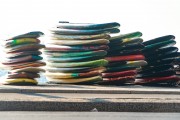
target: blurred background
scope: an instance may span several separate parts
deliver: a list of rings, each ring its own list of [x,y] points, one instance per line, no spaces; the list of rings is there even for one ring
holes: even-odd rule
[[[59,21],[81,22],[90,23],[111,22],[115,21],[120,23],[121,25],[120,29],[122,34],[137,31],[142,31],[143,35],[142,39],[147,40],[168,34],[172,34],[176,36],[177,45],[180,49],[180,0],[0,0],[0,39],[1,41],[10,37],[27,32],[37,30],[41,31],[48,35],[48,29],[55,25]],[[48,36],[41,38],[44,41],[48,41]],[[3,76],[6,72],[1,70],[0,76]],[[1,48],[0,54],[3,58],[3,52]]]

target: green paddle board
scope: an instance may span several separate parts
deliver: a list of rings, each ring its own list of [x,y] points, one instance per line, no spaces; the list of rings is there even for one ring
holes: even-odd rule
[[[68,45],[72,46],[79,45],[97,45],[100,44],[98,45],[108,44],[109,42],[110,41],[106,39],[102,39],[88,40],[53,40],[53,38],[50,42],[49,40],[48,43],[56,45]]]
[[[93,67],[104,66],[108,64],[108,61],[104,59],[99,59],[101,60],[96,60],[84,62],[74,62],[60,63],[52,63],[48,62],[47,65],[47,66],[54,67],[68,67],[66,68],[71,67]]]
[[[116,22],[102,23],[76,23],[64,22],[64,21],[62,22],[60,21],[57,26],[59,28],[71,29],[86,30],[97,30],[101,29],[114,28],[119,28],[120,26],[120,24]]]
[[[85,40],[100,39],[109,39],[110,37],[111,36],[107,34],[103,34],[91,35],[60,35],[54,34],[50,37],[53,39],[62,40]]]
[[[81,78],[76,78],[72,79],[74,78],[70,79],[66,79],[60,78],[62,79],[58,78],[59,79],[51,78],[47,77],[48,81],[51,82],[55,83],[59,83],[63,84],[61,83],[66,84],[73,84],[80,83],[91,82],[95,82],[103,80],[102,79],[102,77],[100,76],[93,76],[95,77]]]
[[[13,79],[6,79],[5,83],[3,84],[10,85],[37,85],[37,81],[33,79],[25,78],[15,78]]]
[[[33,31],[31,32],[30,32],[16,36],[13,37],[7,40],[7,41],[10,40],[24,38],[37,38],[45,34],[39,31]]]
[[[45,52],[45,53],[48,57],[52,56],[53,57],[59,57],[64,58],[73,57],[88,56],[104,56],[108,53],[104,50],[96,50],[98,51],[93,51],[79,52],[67,52],[69,53],[65,52]]]

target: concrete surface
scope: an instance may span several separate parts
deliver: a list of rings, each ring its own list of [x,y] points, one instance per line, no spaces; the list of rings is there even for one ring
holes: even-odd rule
[[[180,112],[180,88],[178,87],[172,88],[174,87],[159,87],[137,86],[139,85],[133,86],[102,86],[68,85],[51,85],[29,86],[8,86],[0,85],[0,111],[90,111],[94,109],[98,111],[131,112]]]
[[[97,86],[79,85],[48,85],[30,86],[14,86],[4,85],[0,85],[0,93],[89,93],[108,94],[180,94],[180,87],[158,87],[142,86],[138,85],[120,86]]]
[[[91,111],[92,109],[96,109],[99,111],[107,111],[132,112],[180,112],[180,97],[179,95],[169,94],[96,94],[76,93],[0,93],[0,110],[3,111]]]
[[[3,120],[111,120],[109,119],[118,120],[179,120],[180,116],[180,114],[178,113],[147,113],[143,112],[137,113],[131,112],[133,113],[119,112],[31,112],[27,111],[29,112],[0,112],[0,119]]]

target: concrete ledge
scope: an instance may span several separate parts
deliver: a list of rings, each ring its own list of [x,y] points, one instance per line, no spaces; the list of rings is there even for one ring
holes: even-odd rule
[[[99,111],[124,112],[180,112],[180,96],[174,95],[162,95],[154,94],[156,95],[146,94],[135,94],[137,95],[129,94],[88,94],[76,93],[72,94],[68,93],[1,93],[0,96],[1,96],[0,101],[0,110],[3,111],[90,111],[94,109]]]
[[[180,94],[180,87],[154,87],[134,85],[124,86],[97,86],[79,85],[48,85],[30,86],[15,86],[1,85],[0,88],[0,93],[89,93],[104,94],[102,93],[109,94]]]
[[[127,112],[180,112],[180,88],[178,87],[174,88],[170,87],[159,87],[137,86],[139,85],[133,86],[96,86],[74,85],[51,85],[29,86],[8,86],[0,85],[0,111],[90,111],[94,109],[96,111]]]
[[[3,120],[111,120],[113,117],[113,120],[179,120],[180,116],[180,114],[178,113],[167,113],[143,112],[55,112],[45,111],[47,112],[41,111],[14,111],[2,111],[4,112],[0,112],[0,119]]]
[[[93,109],[97,109],[98,111],[111,112],[180,112],[180,103],[176,104],[172,103],[142,103],[140,102],[135,104],[131,102],[127,103],[117,102],[119,103],[101,103],[79,102],[72,103],[60,102],[19,102],[1,102],[0,105],[1,106],[0,110],[3,111],[92,111]],[[13,105],[16,104],[16,106]]]

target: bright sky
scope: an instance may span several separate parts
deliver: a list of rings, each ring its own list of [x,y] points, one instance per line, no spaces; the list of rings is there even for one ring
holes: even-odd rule
[[[19,34],[31,31],[32,30],[38,30],[42,31],[46,33],[48,29],[58,22],[59,20],[63,21],[78,22],[89,22],[93,23],[100,22],[111,22],[113,21],[121,23],[121,33],[125,33],[137,31],[142,31],[144,40],[150,39],[164,35],[171,34],[175,35],[179,48],[180,46],[180,0],[0,0],[0,16],[1,14],[0,23],[0,38],[2,39]]]

